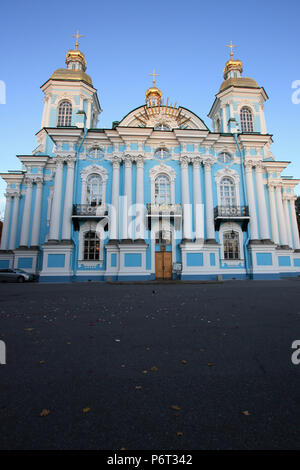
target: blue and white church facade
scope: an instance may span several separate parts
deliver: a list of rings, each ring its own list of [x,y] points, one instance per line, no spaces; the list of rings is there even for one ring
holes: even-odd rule
[[[113,122],[112,128],[104,129],[97,126],[101,108],[96,90],[86,70],[85,57],[77,45],[66,54],[66,68],[56,70],[41,88],[44,94],[44,106],[41,129],[37,134],[38,145],[31,155],[17,155],[24,169],[0,175],[7,183],[5,212],[0,253],[0,268],[19,268],[39,274],[40,282],[99,280],[204,279],[265,279],[300,275],[300,243],[296,217],[294,189],[300,181],[282,175],[289,162],[275,160],[271,151],[272,137],[267,131],[264,109],[267,93],[253,79],[242,76],[242,63],[231,55],[225,66],[223,81],[208,115],[212,122],[212,131],[194,112],[163,99],[162,93],[156,86],[154,73],[153,86],[147,90],[145,103],[127,114],[122,120]]]

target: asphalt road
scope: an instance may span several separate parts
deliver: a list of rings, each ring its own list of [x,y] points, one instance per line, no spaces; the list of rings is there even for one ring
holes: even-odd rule
[[[294,365],[291,360],[293,340],[300,339],[300,279],[279,281],[233,281],[211,284],[114,285],[99,283],[53,284],[0,284],[0,339],[6,343],[6,365],[0,365],[0,449],[79,449],[134,450],[253,449],[300,449],[300,365]]]

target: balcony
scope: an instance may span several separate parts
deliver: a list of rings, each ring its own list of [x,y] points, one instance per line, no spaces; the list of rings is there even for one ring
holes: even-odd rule
[[[214,210],[214,214],[215,226],[216,230],[219,230],[220,224],[221,222],[232,221],[242,221],[242,230],[245,231],[250,219],[248,206],[217,206]]]
[[[148,227],[151,231],[151,221],[154,217],[154,219],[166,219],[170,220],[170,222],[174,223],[176,230],[179,230],[181,222],[182,216],[182,208],[180,204],[151,204],[147,203],[147,209]]]
[[[108,222],[108,211],[106,205],[99,205],[79,204],[73,204],[72,218],[74,225],[74,229],[77,230],[79,229],[79,219],[90,219],[101,220],[106,218]]]

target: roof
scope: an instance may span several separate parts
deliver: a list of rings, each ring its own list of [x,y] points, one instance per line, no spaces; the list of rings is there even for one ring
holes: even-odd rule
[[[221,85],[219,92],[220,92],[232,86],[238,87],[249,88],[260,88],[255,80],[251,78],[245,77],[237,77],[235,78],[230,78],[224,81]]]
[[[61,80],[70,80],[83,81],[87,83],[92,86],[92,80],[90,76],[81,70],[77,70],[62,68],[61,68],[54,71],[51,76],[50,79]]]

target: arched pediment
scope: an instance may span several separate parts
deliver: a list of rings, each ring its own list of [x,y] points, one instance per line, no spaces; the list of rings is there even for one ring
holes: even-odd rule
[[[167,106],[158,106],[151,108],[144,106],[140,106],[127,114],[119,123],[118,125],[124,127],[148,127],[153,128],[162,124],[168,126],[170,130],[183,128],[203,130],[208,130],[208,129],[204,122],[195,114],[186,108],[180,107],[176,108]]]

